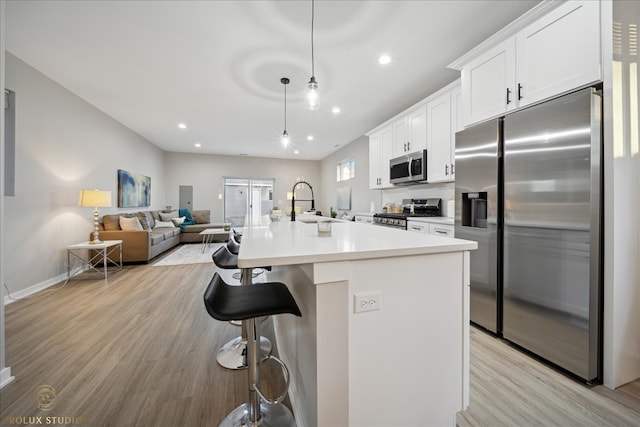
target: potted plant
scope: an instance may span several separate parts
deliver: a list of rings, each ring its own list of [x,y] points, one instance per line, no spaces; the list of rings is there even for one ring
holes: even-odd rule
[[[330,207],[330,214],[331,218],[336,218],[337,216],[337,212],[333,210],[333,207]]]

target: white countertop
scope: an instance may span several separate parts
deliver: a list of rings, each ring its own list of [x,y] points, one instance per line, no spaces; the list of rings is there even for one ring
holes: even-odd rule
[[[373,227],[369,224],[336,221],[332,223],[332,235],[328,237],[318,237],[316,224],[289,221],[269,222],[268,217],[264,218],[244,227],[238,262],[239,268],[248,268],[269,265],[287,265],[391,257],[472,250],[477,248],[476,242],[459,239],[416,233],[384,227]]]
[[[431,223],[454,225],[454,218],[448,217],[409,217],[406,221],[411,221]]]

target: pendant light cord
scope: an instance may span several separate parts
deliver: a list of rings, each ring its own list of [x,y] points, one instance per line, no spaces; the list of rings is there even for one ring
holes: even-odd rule
[[[286,88],[287,84],[286,83],[282,84],[284,85],[284,131],[288,130],[287,129],[287,123],[286,125],[287,117],[287,105],[286,92]]]
[[[314,0],[312,0],[312,7],[311,28],[311,43],[312,63],[312,78],[315,77],[314,60],[314,8]]]

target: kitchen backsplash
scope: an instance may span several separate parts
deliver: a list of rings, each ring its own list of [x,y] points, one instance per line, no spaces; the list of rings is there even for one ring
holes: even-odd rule
[[[411,199],[438,198],[442,199],[442,216],[448,216],[448,201],[454,199],[455,183],[444,183],[442,184],[431,184],[404,186],[386,190],[382,190],[382,207],[389,203],[401,204],[403,199]]]

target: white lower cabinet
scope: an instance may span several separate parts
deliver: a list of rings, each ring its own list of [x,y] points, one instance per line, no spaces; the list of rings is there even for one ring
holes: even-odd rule
[[[454,237],[454,226],[450,225],[444,224],[429,223],[429,234],[442,236],[449,237]]]
[[[447,237],[454,237],[454,226],[452,225],[437,223],[433,223],[418,221],[413,221],[409,220],[407,223],[407,230],[412,232],[416,232],[429,234]]]
[[[407,230],[409,231],[423,233],[428,233],[429,231],[429,225],[430,224],[421,222],[413,221],[408,221],[407,224]]]

